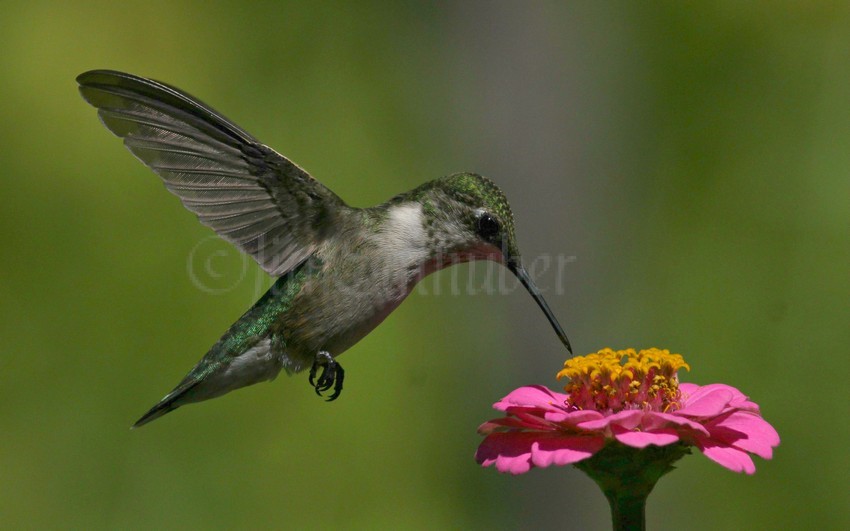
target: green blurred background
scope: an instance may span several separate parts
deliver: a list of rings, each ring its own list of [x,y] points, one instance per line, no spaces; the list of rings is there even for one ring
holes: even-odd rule
[[[607,505],[595,486],[571,467],[509,477],[475,465],[476,425],[494,416],[489,404],[521,384],[551,385],[566,355],[530,298],[518,291],[502,295],[465,287],[486,285],[481,264],[436,274],[378,329],[342,357],[348,376],[346,393],[332,405],[317,399],[302,376],[285,378],[178,411],[136,432],[127,427],[170,388],[270,283],[257,267],[217,241],[103,127],[77,94],[74,76],[91,68],[112,68],[160,79],[193,93],[304,167],[355,206],[371,205],[431,178],[466,169],[486,174],[502,185],[511,201],[525,258],[562,257],[558,267],[539,260],[536,277],[580,354],[608,346],[665,347],[684,354],[694,369],[683,380],[735,384],[757,401],[783,438],[772,462],[760,461],[752,478],[734,474],[697,455],[685,459],[649,498],[650,529],[837,529],[850,527],[848,398],[850,307],[850,8],[843,2],[588,3],[440,2],[213,3],[202,2],[82,3],[30,1],[0,3],[1,239],[0,528],[96,528],[607,529]]]

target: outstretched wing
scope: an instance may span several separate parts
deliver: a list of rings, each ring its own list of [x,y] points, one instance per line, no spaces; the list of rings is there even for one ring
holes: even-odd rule
[[[196,214],[201,222],[254,258],[265,271],[274,276],[282,276],[313,253],[339,211],[347,207],[341,199],[299,167],[190,95],[163,83],[120,72],[97,70],[84,73],[77,78],[83,98],[96,108],[104,126],[124,140],[125,147],[161,177],[169,190],[180,198],[185,207]]]

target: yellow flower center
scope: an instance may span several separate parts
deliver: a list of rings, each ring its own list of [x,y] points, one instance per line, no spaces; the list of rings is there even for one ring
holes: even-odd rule
[[[680,397],[677,373],[679,368],[691,369],[681,355],[665,350],[654,348],[637,351],[630,349],[616,351],[607,348],[585,356],[577,356],[566,361],[557,378],[570,378],[564,389],[569,395],[568,404],[578,408],[614,412],[626,409],[642,409],[656,411],[668,411],[678,409]]]

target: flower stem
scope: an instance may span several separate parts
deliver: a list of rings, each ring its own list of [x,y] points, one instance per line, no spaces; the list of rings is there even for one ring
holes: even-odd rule
[[[645,507],[649,492],[634,495],[625,490],[610,489],[603,492],[608,500],[611,511],[612,519],[612,529],[615,531],[643,531],[646,529],[645,520]]]
[[[611,442],[595,455],[574,465],[586,473],[599,485],[609,502],[611,510],[613,527],[615,531],[645,530],[645,509],[647,498],[657,482],[663,475],[673,470],[672,464],[691,451],[687,445],[679,443],[661,447],[651,446],[641,449],[625,446],[617,442]]]

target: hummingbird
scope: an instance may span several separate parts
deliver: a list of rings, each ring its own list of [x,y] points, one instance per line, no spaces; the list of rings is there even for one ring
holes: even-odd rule
[[[531,294],[567,350],[571,352],[569,340],[521,261],[515,235],[513,215],[503,191],[490,180],[475,173],[459,173],[432,180],[369,209],[351,206],[297,165],[263,143],[207,105],[183,91],[165,83],[117,71],[91,70],[76,77],[83,100],[95,107],[102,123],[142,162],[161,178],[167,188],[204,224],[252,258],[277,281],[223,335],[177,385],[132,426],[139,427],[186,404],[207,400],[246,386],[273,379],[283,370],[291,375],[309,369],[309,382],[317,394],[332,402],[342,392],[345,373],[336,358],[368,334],[396,309],[422,278],[451,265],[476,260],[491,260],[506,267]]]

